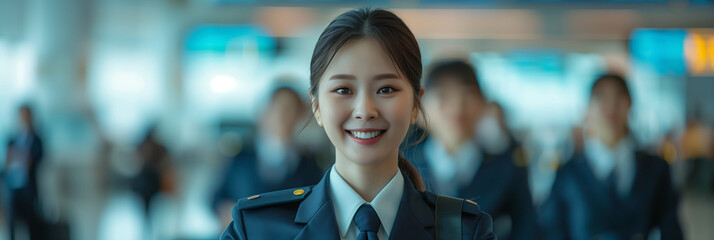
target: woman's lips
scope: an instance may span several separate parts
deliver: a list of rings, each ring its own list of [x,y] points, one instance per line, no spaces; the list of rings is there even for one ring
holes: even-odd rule
[[[348,136],[352,137],[352,140],[359,144],[364,145],[371,145],[377,143],[382,137],[386,131],[382,129],[354,129],[350,130],[345,130]]]

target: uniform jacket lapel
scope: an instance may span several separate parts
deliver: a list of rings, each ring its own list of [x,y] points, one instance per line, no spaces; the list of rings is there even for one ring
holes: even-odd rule
[[[611,210],[616,207],[616,203],[613,198],[607,196],[610,195],[607,184],[597,179],[585,156],[581,154],[578,159],[572,159],[577,161],[577,171],[576,176],[582,176],[574,181],[580,182],[579,186],[583,188],[584,193],[587,195],[586,200],[591,203],[588,203],[594,214],[597,214],[604,218],[610,218]]]
[[[315,185],[310,193],[301,203],[295,218],[295,223],[305,225],[301,232],[293,239],[298,240],[329,240],[340,239],[339,235],[332,203],[329,196],[329,172],[332,170],[328,170],[321,181]]]
[[[432,210],[418,191],[413,186],[408,177],[404,174],[404,192],[397,214],[396,219],[389,238],[395,240],[402,239],[425,240],[430,240],[434,239],[434,214]]]

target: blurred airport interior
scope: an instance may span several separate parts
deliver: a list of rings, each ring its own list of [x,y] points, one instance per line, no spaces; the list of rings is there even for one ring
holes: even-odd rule
[[[318,36],[331,19],[351,8],[369,6],[391,9],[408,24],[420,44],[424,66],[445,58],[465,59],[475,67],[486,100],[499,104],[504,125],[522,145],[534,207],[547,201],[556,171],[578,148],[578,133],[587,110],[591,84],[603,72],[625,75],[633,98],[629,118],[632,137],[648,151],[667,160],[679,199],[680,222],[686,239],[714,239],[714,87],[714,0],[227,0],[0,0],[0,165],[4,166],[0,180],[0,239],[10,239],[10,209],[30,209],[35,217],[18,218],[13,239],[34,239],[43,234],[46,239],[217,239],[230,220],[229,209],[237,199],[269,189],[288,187],[278,183],[294,178],[291,171],[315,172],[316,180],[306,180],[305,185],[314,184],[331,165],[335,154],[324,132],[305,114],[309,81],[309,61]],[[27,128],[26,119],[37,135],[38,153],[36,204],[17,206],[12,204],[12,142],[20,131]],[[273,162],[249,162],[245,154],[277,156]],[[287,142],[286,152],[271,152],[263,147]],[[262,171],[277,175],[276,179],[261,178]],[[247,173],[246,163],[260,171]],[[43,230],[33,231],[38,224]]]

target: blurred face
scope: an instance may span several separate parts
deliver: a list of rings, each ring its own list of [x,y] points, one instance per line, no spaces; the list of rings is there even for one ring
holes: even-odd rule
[[[630,101],[627,97],[626,93],[614,83],[611,81],[605,81],[599,87],[594,94],[597,94],[592,99],[589,106],[590,121],[590,125],[594,127],[599,131],[623,131],[626,129],[627,125],[628,114],[630,109]]]
[[[342,47],[337,53],[319,81],[317,100],[313,101],[316,119],[319,125],[323,126],[330,140],[336,148],[337,161],[346,160],[361,165],[378,164],[387,159],[397,159],[399,145],[405,136],[409,127],[416,119],[418,109],[414,99],[414,91],[412,86],[395,67],[389,58],[376,41],[369,39],[362,39],[350,42]]]
[[[266,112],[262,123],[265,129],[281,138],[285,140],[290,138],[292,135],[294,127],[298,120],[300,115],[304,108],[300,99],[294,93],[287,90],[279,90],[274,97],[273,101]]]
[[[24,130],[30,130],[32,126],[32,117],[30,111],[26,110],[27,109],[22,109],[20,112],[20,122]]]
[[[452,144],[459,143],[473,137],[475,130],[474,128],[486,105],[485,101],[476,91],[473,87],[467,86],[450,77],[445,77],[437,80],[441,83],[433,88],[424,100],[426,111],[429,117],[430,129],[433,134],[442,141],[448,141],[448,144]]]

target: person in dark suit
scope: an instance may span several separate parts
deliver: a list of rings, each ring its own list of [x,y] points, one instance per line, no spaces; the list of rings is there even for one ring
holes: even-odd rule
[[[4,169],[7,187],[10,196],[8,216],[10,239],[15,239],[15,232],[18,223],[24,223],[29,231],[30,239],[40,239],[41,229],[43,223],[40,211],[40,204],[38,190],[38,170],[44,156],[42,141],[35,128],[33,122],[33,115],[31,109],[28,105],[23,105],[19,111],[21,125],[22,127],[19,133],[9,141],[8,146],[7,156]]]
[[[303,112],[306,108],[300,96],[291,88],[284,85],[273,90],[269,103],[258,124],[258,130],[251,135],[255,140],[246,144],[243,148],[235,157],[231,158],[214,200],[214,207],[220,207],[221,202],[228,202],[232,207],[239,199],[260,193],[315,184],[319,182],[324,172],[319,168],[313,155],[299,147],[295,141],[294,130]],[[219,212],[226,209],[217,209]]]
[[[319,126],[323,127],[335,150],[335,163],[317,185],[261,194],[241,199],[232,211],[233,220],[220,239],[358,239],[362,240],[411,239],[479,239],[495,239],[490,216],[482,211],[474,201],[439,196],[423,191],[423,183],[414,167],[400,155],[399,145],[420,114],[421,100],[424,90],[419,81],[421,77],[421,57],[416,39],[401,19],[387,10],[355,9],[342,14],[330,23],[319,38],[314,51],[311,66],[310,90],[313,114]]]
[[[148,129],[146,133],[136,149],[136,153],[140,161],[140,169],[138,173],[130,179],[130,183],[131,189],[140,196],[143,202],[143,209],[146,217],[150,218],[151,201],[161,193],[168,193],[172,191],[173,181],[173,172],[172,161],[168,151],[158,136],[158,125],[153,124]]]
[[[549,199],[541,206],[539,215],[545,239],[650,239],[652,231],[658,228],[660,239],[682,239],[682,232],[679,224],[677,196],[673,188],[669,165],[662,159],[638,150],[635,142],[630,135],[627,124],[631,103],[630,91],[624,78],[609,73],[598,78],[592,86],[588,110],[584,125],[583,144],[584,148],[579,151],[557,171]]]
[[[506,227],[499,229],[499,225],[494,226],[500,238],[510,239],[533,239],[536,235],[537,226],[535,214],[528,183],[527,169],[522,155],[515,156],[517,147],[508,135],[501,136],[506,142],[496,144],[498,139],[493,139],[489,136],[477,140],[477,126],[486,114],[487,102],[482,93],[473,67],[463,60],[444,60],[434,64],[426,77],[426,86],[429,91],[424,100],[429,119],[429,135],[425,141],[408,149],[405,155],[416,167],[424,178],[428,189],[438,193],[478,201],[482,209],[493,216],[497,220],[501,217],[510,217],[510,230]]]

